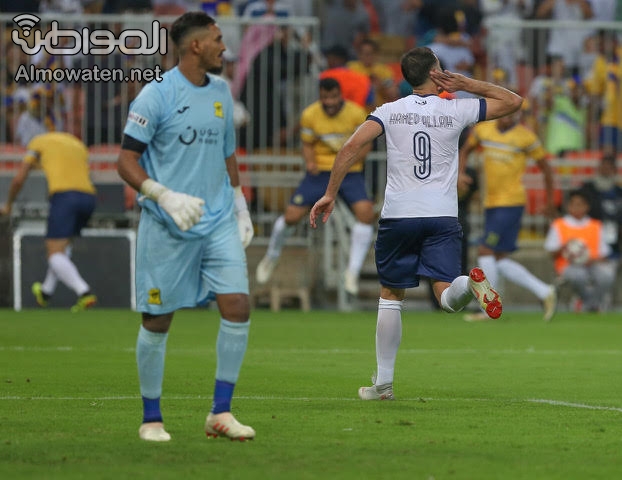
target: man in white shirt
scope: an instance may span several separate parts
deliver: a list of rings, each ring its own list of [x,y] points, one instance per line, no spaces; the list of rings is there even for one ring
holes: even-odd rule
[[[377,374],[373,379],[374,386],[359,388],[359,397],[364,400],[393,399],[393,381],[395,360],[401,339],[401,311],[406,288],[418,287],[420,276],[431,278],[436,298],[443,310],[453,313],[461,310],[475,297],[489,317],[498,319],[502,312],[501,300],[479,267],[472,269],[469,276],[461,275],[461,243],[462,231],[458,219],[457,181],[459,172],[458,157],[458,140],[463,128],[480,121],[493,119],[518,111],[523,99],[505,88],[441,69],[439,60],[428,47],[417,47],[402,56],[401,67],[405,78],[413,88],[413,94],[377,108],[347,141],[337,155],[325,195],[313,206],[310,215],[311,226],[315,227],[319,216],[325,223],[333,210],[336,196],[342,181],[360,151],[382,134],[386,135],[387,155],[387,183],[376,244],[376,264],[381,284],[376,335]],[[437,95],[443,90],[453,92],[462,90],[483,98],[445,100]]]

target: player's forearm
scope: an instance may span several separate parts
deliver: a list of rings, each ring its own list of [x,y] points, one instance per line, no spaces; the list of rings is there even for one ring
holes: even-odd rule
[[[326,195],[336,199],[340,186],[348,171],[356,161],[360,149],[355,148],[347,142],[337,155],[335,159],[326,191]]]
[[[138,162],[140,155],[136,152],[126,150],[122,150],[117,161],[117,171],[120,177],[129,185],[137,191],[140,191],[143,184],[149,177],[145,171]]]
[[[468,78],[467,80],[466,91],[481,97],[499,100],[509,104],[518,104],[519,107],[522,102],[522,97],[515,93],[503,87],[484,81]]]
[[[239,169],[236,156],[234,154],[226,158],[226,167],[230,180],[231,186],[236,187],[240,185],[239,173]]]

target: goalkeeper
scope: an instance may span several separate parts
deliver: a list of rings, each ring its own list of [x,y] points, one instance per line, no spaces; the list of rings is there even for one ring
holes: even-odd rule
[[[217,360],[213,405],[204,425],[208,437],[222,436],[241,440],[255,438],[254,428],[239,423],[231,413],[231,401],[247,345],[249,326],[249,292],[245,249],[253,238],[253,229],[245,199],[240,188],[236,156],[232,98],[226,82],[216,75],[222,70],[222,54],[225,50],[220,29],[213,19],[202,12],[187,12],[174,22],[169,32],[179,54],[178,65],[163,75],[162,81],[146,85],[130,106],[118,166],[119,175],[140,193],[139,202],[142,208],[138,230],[136,261],[136,286],[137,308],[142,314],[142,325],[139,330],[136,353],[143,406],[143,422],[139,430],[139,437],[148,441],[169,441],[171,436],[164,428],[160,405],[167,338],[174,313],[177,309],[200,306],[215,298],[220,314],[220,326],[216,344]]]

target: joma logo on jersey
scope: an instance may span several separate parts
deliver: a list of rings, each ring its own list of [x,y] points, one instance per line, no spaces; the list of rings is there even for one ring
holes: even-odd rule
[[[214,102],[214,114],[215,116],[220,118],[224,118],[223,107],[222,103],[220,102]]]

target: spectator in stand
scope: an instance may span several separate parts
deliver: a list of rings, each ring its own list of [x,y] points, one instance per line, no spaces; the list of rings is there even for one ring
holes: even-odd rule
[[[366,75],[352,70],[347,67],[348,53],[344,47],[338,45],[334,45],[325,52],[328,68],[320,73],[320,79],[327,78],[334,78],[339,82],[342,94],[344,99],[352,101],[367,109],[369,111],[375,103],[373,87],[370,78]]]
[[[546,54],[559,56],[563,58],[566,69],[566,74],[570,76],[579,73],[580,59],[584,49],[584,41],[590,34],[588,23],[584,21],[586,28],[582,29],[574,28],[553,28],[550,35]],[[551,19],[557,21],[578,21],[591,19],[594,15],[590,0],[543,0],[534,12],[537,19]]]
[[[599,142],[604,152],[611,153],[622,152],[622,47],[615,32],[601,32],[599,46],[601,52],[593,63],[592,69],[585,83],[587,91],[591,96],[590,107],[595,111],[596,116],[600,110]]]
[[[610,253],[610,248],[605,239],[602,222],[592,218],[588,214],[590,207],[589,199],[584,192],[575,189],[569,195],[566,205],[566,215],[553,221],[546,237],[544,248],[553,255],[555,271],[559,278],[559,283],[568,283],[579,297],[579,301],[575,305],[575,311],[583,311],[594,312],[606,310],[605,299],[611,292],[615,282],[615,270],[610,262],[606,260]],[[578,245],[584,244],[582,248],[574,248]]]
[[[379,106],[387,102],[393,101],[399,98],[399,91],[394,79],[393,71],[384,63],[378,61],[379,46],[373,39],[364,39],[359,46],[358,55],[358,60],[348,62],[347,68],[353,71],[361,73],[369,77],[374,92],[375,102],[375,106]]]
[[[364,6],[357,0],[335,0],[325,8],[321,19],[323,27],[322,38],[322,49],[325,50],[334,46],[339,46],[346,49],[348,53],[348,59],[355,57],[358,46],[363,39],[369,35],[370,31],[370,18]]]
[[[231,87],[235,98],[239,98],[248,110],[252,119],[249,130],[240,132],[240,146],[249,149],[279,148],[286,144],[288,122],[286,104],[288,97],[294,94],[286,87],[292,80],[308,70],[311,61],[307,51],[288,46],[291,32],[287,29],[279,29],[272,25],[251,25],[245,33],[235,78]],[[252,61],[247,56],[250,52],[250,48],[244,48],[245,42],[250,42],[250,38],[258,38],[262,45],[255,44]],[[257,37],[248,35],[257,33]],[[277,66],[278,70],[272,70]]]
[[[547,122],[545,145],[546,150],[552,155],[563,157],[566,153],[580,151],[586,148],[587,122],[587,105],[582,84],[579,79],[568,79],[563,90],[554,94]]]
[[[520,27],[514,27],[504,26],[490,29],[492,23],[498,20],[506,21],[511,20],[519,21],[527,17],[531,14],[533,6],[533,0],[482,0],[481,4],[484,17],[484,25],[487,31],[486,36],[486,45],[489,62],[493,68],[501,68],[509,74],[508,83],[513,88],[518,87],[518,81],[516,68],[520,62],[524,60],[525,54],[521,39],[522,32]]]
[[[427,46],[434,52],[445,69],[458,73],[468,77],[472,77],[475,60],[470,48],[470,38],[461,32],[455,12],[451,10],[445,10],[439,16],[439,21],[438,32],[433,43]],[[465,98],[471,96],[465,92],[456,92],[457,98]]]
[[[410,0],[419,9],[415,29],[415,34],[418,45],[429,45],[435,38],[443,16],[448,12],[454,13],[459,21],[461,32],[466,34],[471,37],[475,36],[480,30],[482,15],[479,5],[478,0]]]
[[[564,73],[564,64],[562,56],[547,55],[544,63],[540,68],[538,75],[532,81],[529,90],[527,101],[528,105],[525,110],[526,124],[541,138],[546,138],[547,123],[552,105],[553,98],[560,88],[563,83]]]
[[[405,37],[412,37],[414,34],[414,28],[418,10],[422,4],[422,0],[371,0],[378,15],[381,32],[386,35]]]
[[[581,184],[580,190],[586,195],[590,202],[589,216],[602,222],[604,240],[610,246],[611,252],[607,259],[615,273],[618,268],[620,262],[622,247],[622,187],[619,183],[615,156],[611,153],[604,153],[600,161],[598,171],[595,177]],[[603,304],[606,310],[611,304],[613,295],[610,291],[604,298]]]
[[[291,15],[290,5],[286,2],[275,0],[254,0],[256,1],[249,2],[244,9],[242,17],[246,17],[255,18],[267,16],[271,16],[283,18]]]

